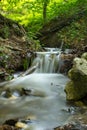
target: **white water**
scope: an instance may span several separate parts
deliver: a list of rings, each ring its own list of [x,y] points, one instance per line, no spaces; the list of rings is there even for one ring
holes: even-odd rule
[[[66,119],[70,116],[70,113],[68,111],[68,107],[66,104],[66,96],[64,92],[64,88],[69,79],[65,76],[63,76],[65,75],[54,73],[58,71],[58,64],[60,56],[60,51],[53,51],[53,50],[50,52],[37,52],[37,56],[33,63],[33,65],[38,63],[38,67],[34,73],[27,76],[17,78],[7,83],[9,84],[5,85],[3,89],[5,90],[5,89],[9,88],[13,91],[16,90],[21,91],[22,88],[30,89],[32,90],[31,95],[18,97],[17,99],[11,99],[5,98],[1,96],[0,101],[0,123],[3,123],[5,120],[10,119],[18,118],[22,117],[30,118],[32,122],[33,123],[28,124],[28,126],[23,130],[52,130],[52,129],[65,123]],[[2,92],[2,87],[1,90]]]
[[[38,68],[34,71],[37,73],[55,73],[59,72],[59,66],[61,51],[61,49],[56,50],[58,49],[54,50],[54,48],[50,49],[51,48],[45,48],[49,51],[45,52],[36,52],[36,56],[37,55],[34,61],[33,62],[32,66],[36,65],[37,64],[38,64]]]
[[[33,96],[24,96],[14,100],[15,99],[9,99],[1,98],[0,101],[1,106],[0,111],[0,122],[2,122],[7,119],[11,119],[19,117],[24,117],[22,116],[28,117],[28,115],[31,119],[32,115],[35,119],[32,121],[35,123],[31,123],[28,127],[33,126],[35,130],[39,129],[40,126],[42,129],[43,130],[47,128],[53,128],[64,123],[69,116],[69,112],[64,112],[63,109],[67,109],[68,111],[68,108],[66,104],[65,95],[64,90],[63,90],[66,83],[68,79],[64,76],[60,74],[32,74],[24,77],[21,77],[12,81],[7,85],[6,84],[5,88],[11,88],[12,90],[19,89],[21,90],[21,88],[25,87],[29,89],[31,89],[31,88],[36,92],[38,91],[37,95]],[[41,92],[42,94],[42,95],[40,94]]]

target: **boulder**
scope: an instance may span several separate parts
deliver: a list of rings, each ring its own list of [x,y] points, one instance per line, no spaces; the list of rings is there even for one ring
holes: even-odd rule
[[[73,65],[72,69],[69,70],[68,75],[71,80],[67,83],[65,87],[66,97],[67,100],[71,100],[76,101],[82,99],[87,96],[87,52],[85,52],[81,57],[81,58],[76,57],[73,61]]]

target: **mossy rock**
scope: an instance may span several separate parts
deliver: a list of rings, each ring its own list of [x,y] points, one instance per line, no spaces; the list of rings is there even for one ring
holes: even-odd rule
[[[87,59],[87,52],[86,52],[82,54],[81,58],[85,59],[86,61]]]
[[[68,73],[68,75],[71,80],[71,81],[68,82],[65,88],[66,95],[66,99],[68,100],[72,100],[77,101],[83,99],[87,94],[87,62],[86,57],[87,59],[87,53],[84,53],[81,58],[75,58],[73,62],[73,66],[72,68]]]
[[[73,81],[69,81],[66,86],[65,89],[66,94],[66,98],[67,100],[71,100],[76,101],[82,99],[87,93],[87,88],[86,84],[85,86],[80,83],[81,82],[74,83]]]
[[[77,82],[81,81],[80,82],[84,84],[85,82],[87,86],[87,75],[84,74],[84,75],[80,73],[80,71],[76,69],[72,68],[68,73],[68,77],[72,80]],[[86,69],[86,68],[85,67],[85,69]]]

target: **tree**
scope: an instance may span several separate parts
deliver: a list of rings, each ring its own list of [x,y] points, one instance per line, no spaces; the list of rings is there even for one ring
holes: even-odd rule
[[[43,20],[43,24],[45,24],[47,20],[47,7],[50,2],[50,0],[38,0],[36,1],[40,3],[40,6],[42,3],[42,14]]]
[[[43,0],[43,23],[45,24],[47,20],[47,7],[50,1],[51,0]]]

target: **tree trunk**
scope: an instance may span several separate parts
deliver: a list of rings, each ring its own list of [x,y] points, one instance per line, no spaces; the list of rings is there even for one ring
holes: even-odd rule
[[[47,3],[48,2],[44,1],[43,6],[43,24],[47,23],[46,22],[47,16]]]

